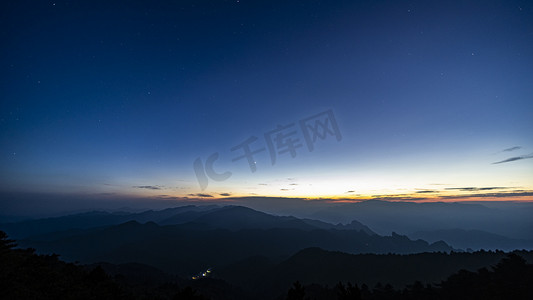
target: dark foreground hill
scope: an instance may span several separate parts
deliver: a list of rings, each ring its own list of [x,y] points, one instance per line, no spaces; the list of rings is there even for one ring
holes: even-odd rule
[[[263,258],[256,257],[233,265],[219,272],[221,277],[233,284],[247,287],[261,295],[268,295],[272,297],[288,288],[293,282],[298,281],[305,285],[317,284],[331,287],[340,282],[349,282],[367,285],[371,287],[388,284],[394,289],[402,289],[408,285],[418,281],[425,285],[438,283],[462,269],[472,271],[495,265],[509,254],[501,251],[480,251],[472,253],[459,252],[445,253],[423,253],[406,255],[388,254],[379,255],[375,254],[351,254],[314,248],[307,248],[279,263],[273,263]],[[525,258],[529,263],[533,263],[533,251],[514,251],[515,254]]]
[[[189,280],[166,274],[152,267],[139,264],[129,264],[117,265],[106,263],[88,266],[62,262],[56,255],[36,255],[33,250],[14,249],[14,243],[8,239],[4,233],[0,232],[0,295],[2,299],[211,299],[215,300],[238,299],[410,299],[530,299],[533,295],[533,265],[526,263],[525,257],[532,260],[533,252],[523,251],[510,253],[481,251],[473,253],[429,253],[409,255],[352,255],[313,248],[301,251],[282,263],[271,263],[261,258],[255,258],[220,271],[215,271],[213,277],[196,280]],[[248,284],[235,284],[239,279],[248,278]]]
[[[476,271],[461,270],[453,274],[436,284],[424,284],[420,281],[416,281],[402,288],[397,289],[389,284],[378,283],[373,287],[363,284],[339,282],[333,286],[314,284],[302,285],[299,281],[295,282],[285,295],[281,295],[277,299],[305,299],[326,300],[333,299],[348,300],[370,299],[377,300],[386,299],[391,300],[395,299],[402,300],[410,299],[415,300],[441,300],[445,299],[462,300],[499,300],[503,299],[524,300],[533,299],[533,264],[527,264],[523,258],[515,253],[510,253],[496,264],[490,267],[483,267]]]
[[[59,259],[57,255],[36,255],[32,249],[15,249],[15,243],[7,238],[6,234],[0,230],[0,299],[12,300],[29,299],[51,300],[62,299],[92,299],[96,300],[113,299],[191,299],[199,300],[214,299],[249,299],[247,295],[238,288],[230,285],[220,279],[210,279],[199,281],[193,281],[165,274],[151,267],[137,264],[121,265],[102,264],[89,266],[67,263]]]

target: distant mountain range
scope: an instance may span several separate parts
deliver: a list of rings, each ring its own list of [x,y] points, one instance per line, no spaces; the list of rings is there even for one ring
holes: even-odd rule
[[[57,217],[46,218],[1,224],[1,228],[5,231],[12,237],[17,239],[26,238],[30,236],[40,236],[44,234],[52,233],[61,231],[85,229],[105,226],[116,225],[130,221],[135,221],[143,223],[148,222],[154,222],[163,224],[170,219],[175,218],[176,224],[187,222],[194,219],[200,215],[219,208],[218,206],[197,206],[189,205],[156,211],[150,210],[138,213],[118,212],[94,211]]]
[[[341,204],[319,209],[304,216],[328,222],[346,222],[354,218],[363,223],[379,234],[389,234],[393,231],[403,234],[408,234],[419,231],[447,230],[460,228],[485,231],[514,239],[533,239],[533,205],[521,206],[509,204],[498,208],[490,208],[480,204],[433,202],[424,203],[406,202],[395,202],[370,200],[357,203]]]
[[[232,295],[246,295],[251,299],[273,299],[284,294],[296,279],[305,284],[335,285],[339,281],[349,281],[372,286],[377,283],[388,283],[400,288],[417,280],[426,283],[437,283],[461,269],[475,270],[493,265],[507,255],[501,251],[460,252],[439,238],[446,240],[456,247],[482,245],[492,238],[497,245],[507,243],[511,248],[515,240],[484,232],[463,230],[420,231],[409,237],[394,233],[389,236],[379,235],[365,225],[353,219],[345,224],[334,224],[314,219],[272,215],[242,206],[199,206],[189,205],[157,211],[150,210],[138,213],[98,211],[59,217],[0,224],[0,230],[6,231],[11,238],[16,238],[20,248],[30,247],[43,254],[58,253],[62,259],[87,264],[88,271],[99,265],[119,283],[130,286],[134,291],[145,292],[170,282],[182,286],[189,285],[214,295],[221,289]],[[210,268],[213,272],[209,279],[194,280],[190,277]],[[529,261],[533,261],[533,251],[514,251]],[[370,203],[371,205],[389,205],[380,203]]]
[[[308,200],[291,198],[257,197],[230,198],[232,203],[276,216],[295,216],[293,217],[279,217],[280,221],[284,219],[286,226],[295,221],[294,217],[315,227],[342,229],[340,223],[348,224],[357,219],[351,229],[364,229],[356,225],[367,226],[367,231],[389,236],[392,232],[417,238],[433,237],[434,235],[419,236],[414,234],[423,231],[429,231],[437,233],[437,239],[431,238],[432,242],[443,240],[456,248],[465,249],[469,248],[476,249],[532,249],[530,242],[533,238],[533,204],[505,202],[475,203],[450,203],[438,202],[418,203],[405,201],[397,202],[370,200],[358,203],[337,203],[325,200]],[[117,225],[132,220],[142,223],[153,222],[159,225],[177,225],[195,221],[203,215],[211,213],[222,207],[218,204],[200,206],[190,205],[175,207],[157,211],[151,210],[133,213],[122,211],[115,212],[95,211],[62,217],[33,220],[22,222],[13,217],[3,215],[1,220],[10,220],[10,225],[5,221],[0,226],[9,232],[11,236],[18,239],[36,235],[43,239],[42,234],[75,229],[86,229],[101,226]],[[496,235],[504,238],[489,237],[483,234],[464,239],[475,241],[475,243],[464,243],[449,239],[446,235],[440,236],[438,232],[457,229],[478,231]],[[212,227],[219,227],[214,222]],[[487,239],[479,239],[484,235]]]
[[[453,247],[466,250],[478,250],[482,249],[487,250],[496,250],[511,251],[517,249],[533,249],[533,240],[518,239],[514,239],[499,235],[479,230],[451,229],[443,230],[420,231],[407,235],[411,238],[416,239],[422,239],[429,242],[444,241]]]
[[[318,229],[361,230],[370,235],[376,234],[366,226],[354,220],[347,225],[339,224],[332,224],[310,219],[301,219],[289,216],[276,216],[257,211],[246,207],[238,206],[199,206],[189,205],[156,211],[151,210],[139,213],[116,212],[112,213],[101,211],[97,211],[51,218],[46,218],[12,223],[0,224],[0,227],[12,237],[18,239],[33,237],[40,239],[52,239],[78,233],[82,229],[110,226],[132,221],[142,223],[153,222],[159,225],[180,225],[190,223],[186,226],[207,229],[226,229],[230,230],[251,229],[267,229],[278,228],[307,230]]]
[[[88,263],[103,261],[114,263],[125,263],[134,262],[155,266],[167,272],[186,276],[208,267],[222,267],[253,256],[263,256],[276,261],[286,258],[302,249],[310,247],[318,247],[329,250],[351,253],[412,253],[442,251],[448,252],[454,250],[444,242],[428,243],[422,240],[414,241],[405,236],[394,234],[390,236],[381,236],[376,234],[366,226],[356,221],[346,224],[332,224],[315,220],[283,216],[275,216],[240,206],[185,206],[158,211],[148,211],[140,213],[117,213],[95,212],[0,225],[0,229],[6,231],[10,236],[23,239],[19,241],[20,246],[36,248],[39,253],[57,253],[67,260]]]

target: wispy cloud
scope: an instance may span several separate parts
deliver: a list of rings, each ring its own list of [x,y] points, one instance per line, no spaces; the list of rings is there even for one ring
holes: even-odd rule
[[[225,196],[231,196],[231,194],[229,193],[221,193],[218,195]]]
[[[409,196],[399,195],[383,195],[381,196],[374,196],[370,199],[374,200],[391,201],[419,201],[426,200],[429,198],[423,197],[415,197],[408,195]]]
[[[472,198],[470,197],[483,198],[501,198],[518,197],[533,196],[533,191],[523,191],[519,192],[511,192],[491,193],[487,193],[475,194],[466,196],[462,195],[456,195],[442,196],[439,198],[446,199],[459,199],[467,197]]]
[[[161,186],[153,185],[144,185],[142,186],[133,186],[134,188],[145,189],[156,190],[160,190],[164,187]]]
[[[478,191],[495,190],[508,189],[511,187],[455,187],[453,188],[445,188],[445,190],[450,190],[467,191]]]
[[[500,161],[492,163],[493,164],[498,164],[510,162],[520,160],[533,158],[533,153],[531,153],[527,155],[513,157]]]
[[[412,194],[375,195],[371,196],[371,199],[375,200],[396,201],[425,201],[430,200],[434,201],[445,200],[459,200],[469,198],[504,198],[527,197],[533,196],[533,190],[526,190],[518,189],[515,187],[452,187],[441,190],[422,190],[416,191]],[[452,191],[457,192],[452,194],[447,194]],[[462,192],[471,192],[469,193],[460,193]]]
[[[513,147],[502,150],[502,152],[509,152],[521,149],[523,147],[519,146],[514,146],[516,147]]]
[[[209,194],[198,193],[196,194],[188,194],[189,196],[202,197],[213,197],[213,196]]]

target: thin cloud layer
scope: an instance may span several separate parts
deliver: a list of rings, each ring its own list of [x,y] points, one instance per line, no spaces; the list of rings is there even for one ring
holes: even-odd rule
[[[494,190],[509,189],[509,187],[455,187],[453,188],[445,188],[445,190],[450,190],[467,191],[479,191]]]
[[[198,194],[188,194],[189,196],[198,197],[208,198],[208,197],[210,198],[215,197],[213,195],[201,193],[196,193]]]
[[[144,185],[142,186],[133,186],[134,188],[145,189],[156,190],[160,190],[163,188],[160,186],[148,185]]]
[[[502,152],[509,152],[521,149],[523,147],[519,146],[514,146],[516,147],[513,147],[502,150]]]
[[[492,163],[493,164],[498,164],[505,163],[509,162],[516,161],[520,160],[533,158],[533,153],[530,154],[522,156],[513,157],[500,161]]]
[[[501,198],[518,197],[522,197],[533,196],[533,191],[521,191],[519,192],[512,192],[490,193],[485,193],[469,195],[468,196],[462,195],[460,195],[440,196],[440,198],[445,199],[459,199],[467,197],[469,198],[473,197],[480,198]]]

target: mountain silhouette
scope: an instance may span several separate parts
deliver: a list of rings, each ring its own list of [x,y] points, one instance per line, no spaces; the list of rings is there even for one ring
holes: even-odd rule
[[[144,211],[139,213],[94,211],[57,217],[47,218],[0,224],[0,227],[12,237],[17,239],[26,238],[30,236],[42,236],[48,233],[53,233],[61,231],[85,229],[119,224],[130,221],[137,221],[142,223],[149,222],[153,222],[165,224],[179,224],[193,220],[201,214],[221,207],[213,205],[203,206],[186,205],[188,206],[175,207],[157,211],[152,210]]]
[[[533,248],[533,240],[517,239],[513,239],[500,235],[478,230],[452,229],[448,229],[446,230],[442,230],[420,231],[409,234],[409,237],[416,239],[422,239],[429,242],[440,241],[444,241],[455,248],[467,250],[467,249],[476,250],[484,249],[487,250],[498,250],[511,251],[517,249],[529,249]]]
[[[224,277],[228,282],[246,287],[267,299],[272,299],[287,290],[293,282],[299,281],[303,284],[316,284],[330,286],[334,286],[338,283],[347,281],[374,286],[379,283],[387,283],[396,288],[402,288],[417,281],[427,284],[440,282],[461,269],[472,271],[494,265],[507,256],[503,251],[495,252],[483,251],[472,253],[460,253],[456,252],[449,254],[440,252],[403,255],[391,254],[351,254],[335,251],[328,251],[315,247],[302,250],[285,260],[277,264],[257,258],[236,263],[221,271]],[[533,261],[533,251],[516,251],[512,253],[518,254],[531,262]]]
[[[362,201],[364,202],[342,204],[320,209],[305,216],[310,218],[330,222],[341,222],[345,223],[355,219],[370,227],[375,232],[379,234],[388,234],[393,231],[404,234],[408,234],[419,231],[447,230],[454,229],[475,229],[489,232],[515,239],[533,239],[532,231],[533,225],[532,211],[531,207],[511,206],[502,209],[488,207],[481,204],[434,202],[423,203],[409,202],[395,202],[375,200]]]
[[[314,220],[271,215],[248,208],[236,206],[206,208],[190,207],[160,212],[147,212],[128,216],[138,218],[143,215],[143,220],[152,219],[164,223],[172,221],[180,224],[174,225],[160,225],[153,221],[142,223],[132,220],[120,224],[82,229],[75,229],[42,235],[34,235],[19,242],[22,246],[35,248],[41,253],[60,253],[64,259],[86,263],[105,261],[113,263],[122,263],[137,262],[157,267],[167,272],[186,276],[208,267],[222,267],[252,256],[263,256],[276,261],[287,257],[304,248],[314,247],[350,253],[415,253],[437,251],[449,252],[453,249],[445,243],[439,242],[431,244],[421,240],[414,241],[403,235],[380,236],[374,233],[367,227],[356,221],[346,225],[332,224]],[[85,222],[88,215],[81,215]],[[75,216],[68,216],[66,220],[71,220]],[[54,219],[52,224],[57,224],[58,220]],[[83,222],[74,222],[77,226]]]
[[[191,223],[187,226],[208,229],[226,229],[231,230],[252,229],[289,228],[306,230],[319,229],[339,229],[362,230],[370,234],[375,234],[371,229],[357,221],[353,220],[348,225],[338,224],[332,224],[320,221],[308,219],[300,219],[289,216],[276,216],[257,211],[243,206],[226,206],[222,207],[213,205],[205,206],[190,205],[156,211],[151,210],[138,213],[117,212],[113,213],[97,211],[60,217],[48,218],[12,223],[0,224],[0,228],[16,239],[28,238],[44,240],[51,240],[74,235],[85,229],[116,225],[130,221],[136,221],[140,223],[153,222],[160,225],[177,225]]]

